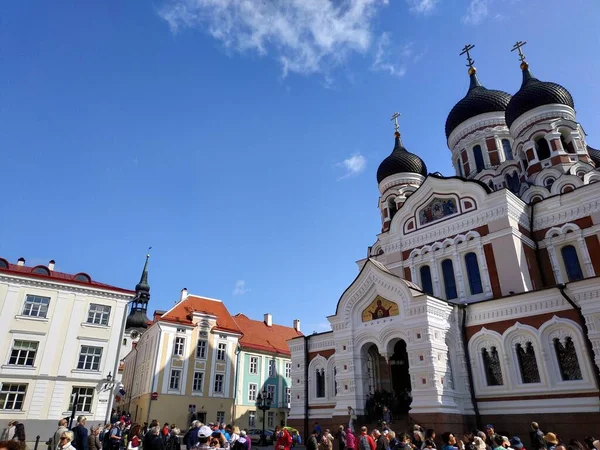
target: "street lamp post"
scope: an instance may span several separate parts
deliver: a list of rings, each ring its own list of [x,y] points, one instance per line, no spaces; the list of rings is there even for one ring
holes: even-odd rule
[[[259,445],[262,446],[266,446],[267,444],[266,440],[265,427],[265,417],[266,411],[271,408],[272,398],[267,392],[263,390],[263,392],[258,394],[256,405],[258,409],[263,411],[263,419],[261,439],[260,438]]]

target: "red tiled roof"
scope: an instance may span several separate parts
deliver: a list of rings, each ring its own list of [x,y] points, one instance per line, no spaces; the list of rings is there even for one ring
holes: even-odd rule
[[[241,333],[240,329],[226,307],[221,301],[192,295],[188,295],[186,299],[180,302],[174,307],[161,316],[158,320],[187,325],[193,325],[192,316],[194,312],[212,315],[217,317],[216,328],[224,331],[228,331],[237,333]]]
[[[5,258],[0,258],[3,261],[8,265],[8,268],[4,268],[0,267],[0,273],[8,274],[43,280],[52,280],[57,282],[66,283],[89,287],[107,290],[117,291],[121,293],[130,294],[135,294],[135,291],[130,290],[102,283],[98,282],[92,280],[91,276],[85,273],[69,274],[52,270],[48,270],[47,266],[22,266],[9,263]],[[89,282],[75,279],[78,275],[84,275],[88,277],[90,281]],[[39,268],[43,267],[47,270],[46,274],[32,272],[39,267]]]
[[[286,341],[295,337],[302,336],[302,334],[293,328],[275,324],[268,326],[262,321],[253,320],[241,313],[234,316],[235,321],[243,333],[243,337],[239,340],[243,348],[250,348],[261,351],[290,355],[289,347]]]

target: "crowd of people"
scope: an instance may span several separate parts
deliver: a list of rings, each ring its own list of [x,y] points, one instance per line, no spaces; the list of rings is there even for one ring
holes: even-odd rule
[[[364,425],[358,433],[354,433],[352,413],[348,427],[340,425],[334,436],[328,429],[323,431],[317,422],[312,432],[306,443],[306,450],[333,450],[337,444],[337,450],[437,450],[439,442],[441,442],[440,450],[600,450],[600,441],[592,437],[587,437],[581,442],[577,440],[562,441],[558,435],[552,432],[543,433],[536,422],[531,423],[531,430],[529,434],[529,444],[527,448],[519,436],[512,436],[507,432],[497,432],[492,424],[487,424],[484,431],[476,430],[459,436],[447,431],[439,436],[439,441],[434,429],[424,429],[418,425],[414,425],[411,431],[396,434],[385,420],[380,422],[380,427],[369,431]]]

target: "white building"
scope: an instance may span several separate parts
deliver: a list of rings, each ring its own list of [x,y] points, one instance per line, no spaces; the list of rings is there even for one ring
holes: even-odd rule
[[[33,441],[38,433],[43,443],[55,430],[59,419],[71,415],[73,395],[79,393],[77,413],[88,416],[88,423],[105,422],[111,389],[105,389],[109,374],[114,382],[116,362],[120,359],[121,344],[120,330],[128,304],[134,295],[133,291],[97,282],[86,273],[68,274],[55,271],[53,260],[46,266],[27,267],[22,257],[15,265],[0,257],[0,359],[0,422],[5,423],[10,420],[17,420],[25,425],[28,441]]]

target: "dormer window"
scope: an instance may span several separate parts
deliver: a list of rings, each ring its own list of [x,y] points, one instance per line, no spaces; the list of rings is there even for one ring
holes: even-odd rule
[[[9,266],[8,262],[4,259],[0,258],[0,269],[8,269],[9,267]]]
[[[48,275],[49,275],[49,270],[44,266],[36,266],[32,271],[33,274]]]
[[[91,281],[90,277],[86,274],[82,273],[78,273],[80,274],[75,275],[74,280],[77,281],[88,283],[92,282]]]

